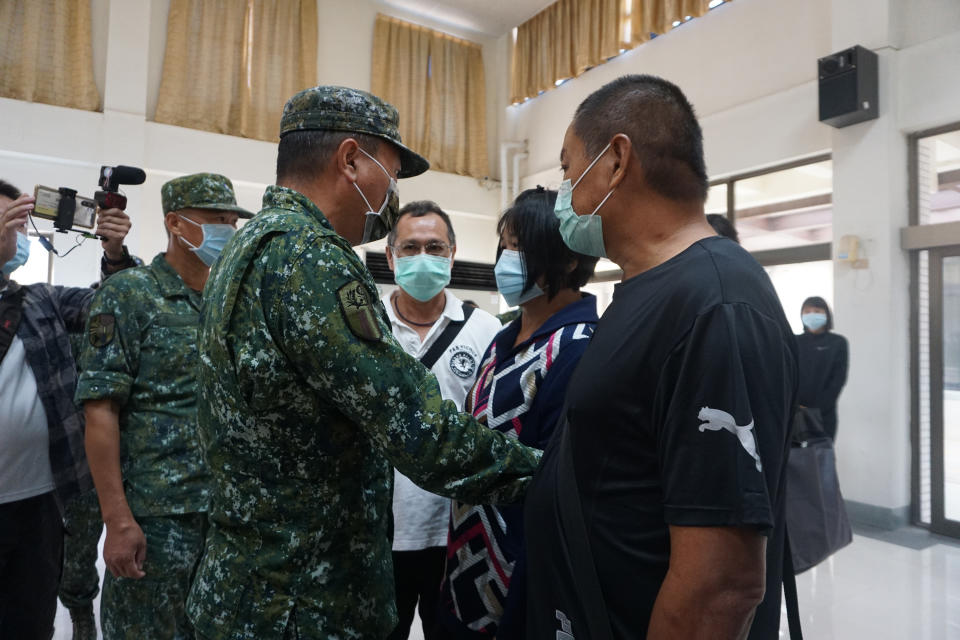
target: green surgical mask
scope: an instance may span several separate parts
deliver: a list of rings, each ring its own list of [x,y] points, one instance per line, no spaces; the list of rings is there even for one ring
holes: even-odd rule
[[[419,254],[414,256],[394,258],[394,266],[395,282],[406,292],[414,298],[422,302],[430,300],[436,296],[449,284],[451,275],[451,259],[447,257]]]
[[[555,213],[560,221],[559,231],[566,245],[573,251],[584,255],[596,257],[606,257],[602,228],[602,219],[596,215],[599,210],[612,194],[612,189],[589,215],[577,215],[572,206],[572,191],[599,160],[610,147],[609,143],[588,166],[574,184],[568,179],[564,180],[560,186],[555,206]]]

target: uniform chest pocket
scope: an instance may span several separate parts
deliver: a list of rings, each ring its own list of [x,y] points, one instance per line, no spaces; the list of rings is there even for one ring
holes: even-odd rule
[[[197,355],[197,344],[199,324],[199,314],[195,313],[180,314],[174,313],[159,313],[144,336],[141,357],[149,362],[141,362],[141,368],[145,365],[166,369],[173,373],[173,369],[195,366]]]

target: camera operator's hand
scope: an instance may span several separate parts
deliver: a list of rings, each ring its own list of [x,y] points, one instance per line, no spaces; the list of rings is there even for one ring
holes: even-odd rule
[[[130,219],[125,212],[119,209],[104,209],[99,211],[97,228],[94,233],[106,239],[101,241],[104,252],[109,260],[119,260],[124,257],[123,246],[125,238],[131,227]]]
[[[0,265],[4,264],[16,254],[16,235],[18,231],[25,230],[28,220],[28,214],[32,211],[35,200],[32,196],[24,194],[15,200],[10,200],[6,198],[0,198]]]

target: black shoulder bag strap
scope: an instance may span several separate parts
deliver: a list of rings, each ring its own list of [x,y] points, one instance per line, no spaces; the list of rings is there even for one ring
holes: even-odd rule
[[[429,349],[420,359],[421,362],[429,371],[446,350],[460,332],[472,314],[475,308],[465,303],[463,305],[464,320],[460,321],[451,321]]]
[[[0,297],[0,362],[4,358],[18,330],[22,314],[22,304],[25,293],[25,287],[18,287],[17,289]]]
[[[791,640],[802,640],[803,636],[801,626],[796,581],[788,532],[785,530],[783,574],[782,578],[787,614],[789,632]]]
[[[578,576],[577,589],[582,602],[582,611],[586,618],[587,631],[586,640],[612,640],[613,636],[611,631],[608,613],[598,576],[583,514],[578,484],[576,479],[569,433],[570,428],[565,416],[561,425],[559,459],[556,500],[560,501],[558,509],[567,545],[568,561]],[[560,415],[566,416],[566,406]]]

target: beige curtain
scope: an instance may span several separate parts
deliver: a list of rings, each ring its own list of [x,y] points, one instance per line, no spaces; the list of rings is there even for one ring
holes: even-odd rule
[[[477,44],[456,38],[440,32],[379,14],[376,20],[371,78],[372,92],[396,106],[400,115],[400,130],[404,143],[428,158],[434,170],[480,177],[489,174],[487,162],[486,99],[484,70],[481,47]]]
[[[0,0],[0,96],[94,111],[98,110],[100,101],[93,74],[90,0]]]
[[[513,52],[511,79],[511,101],[517,103],[555,87],[558,81],[577,76],[587,69],[619,54],[621,49],[628,49],[649,40],[651,33],[661,35],[672,29],[674,21],[683,21],[688,16],[696,18],[708,13],[710,0],[559,0],[518,27]],[[629,2],[629,11],[624,10]]]
[[[700,17],[707,13],[710,0],[631,0],[632,4],[630,16],[630,41],[626,44],[628,48],[649,40],[651,33],[661,35],[671,30],[675,21],[683,21],[688,16],[695,18]]]
[[[429,115],[429,83],[431,32],[428,28],[378,15],[375,22],[371,74],[371,92],[397,107],[399,114],[399,127],[404,143],[424,155]]]
[[[315,0],[172,0],[168,16],[166,51],[161,85],[155,120],[162,123],[263,140],[277,141],[282,108],[286,100],[295,93],[317,83],[317,8]]]
[[[585,70],[602,63],[620,52],[621,36],[621,9],[623,0],[559,0],[517,28],[512,65],[511,84],[512,102],[518,102],[555,87],[557,81],[577,76]]]

